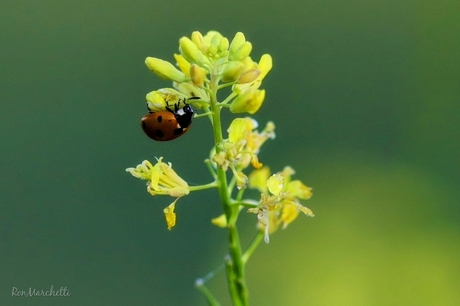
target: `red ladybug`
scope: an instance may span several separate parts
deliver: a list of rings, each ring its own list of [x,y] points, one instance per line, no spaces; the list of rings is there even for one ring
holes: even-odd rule
[[[180,108],[180,102],[174,104],[174,111],[170,108],[168,102],[165,111],[151,112],[142,118],[141,123],[142,128],[146,135],[152,139],[158,141],[167,141],[172,140],[186,133],[189,129],[193,119],[194,111],[192,107],[183,99],[184,108]],[[196,96],[190,99],[198,99]]]

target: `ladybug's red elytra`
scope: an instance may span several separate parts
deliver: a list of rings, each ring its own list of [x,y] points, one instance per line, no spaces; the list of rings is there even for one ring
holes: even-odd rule
[[[179,137],[187,132],[191,125],[194,113],[193,107],[186,103],[186,99],[183,99],[174,104],[174,111],[170,108],[168,102],[165,111],[152,112],[144,116],[141,120],[141,126],[146,135],[150,138],[157,141],[169,141]],[[181,109],[180,107],[181,101],[184,105]],[[189,99],[200,99],[197,97],[193,97]]]

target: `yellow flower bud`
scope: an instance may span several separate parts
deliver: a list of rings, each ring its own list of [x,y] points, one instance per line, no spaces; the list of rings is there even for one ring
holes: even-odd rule
[[[256,80],[260,74],[262,72],[258,69],[251,69],[247,71],[246,71],[242,74],[240,76],[237,81],[238,84],[241,84],[250,83]]]
[[[246,42],[244,34],[240,32],[237,32],[230,45],[229,52],[229,60],[233,60],[236,52],[242,45],[243,44]]]
[[[224,54],[228,53],[227,52],[227,50],[229,46],[229,42],[227,38],[225,37],[223,37],[218,47],[219,51],[220,52]]]
[[[241,171],[233,171],[234,176],[236,180],[236,184],[238,189],[245,188],[246,188],[248,181],[248,177]]]
[[[198,31],[194,31],[191,36],[191,39],[193,43],[197,46],[199,50],[206,51],[203,48],[203,41],[204,39],[202,34]]]
[[[225,214],[223,214],[218,217],[212,219],[211,222],[213,224],[219,227],[223,228],[227,227],[227,220]]]
[[[190,67],[191,65],[182,55],[178,54],[174,54],[174,57],[180,70],[188,77],[190,77]]]
[[[211,41],[211,45],[213,45],[217,47],[219,47],[220,44],[223,37],[220,33],[216,32],[215,33],[212,37]],[[216,49],[217,51],[217,48]]]
[[[186,37],[183,37],[179,40],[180,50],[181,53],[184,57],[188,61],[192,63],[200,63],[202,60],[202,54],[197,46],[193,41]]]
[[[265,90],[256,90],[254,91],[250,91],[238,96],[233,102],[230,107],[230,111],[233,113],[241,113],[245,112],[253,114],[258,111],[262,104],[264,100],[265,96]]]
[[[205,73],[203,69],[197,65],[196,64],[192,64],[190,68],[190,73],[191,79],[194,85],[199,87],[203,86],[204,82]]]
[[[244,65],[241,62],[237,61],[230,61],[225,67],[222,72],[222,76],[221,77],[222,81],[226,82],[230,82],[234,81],[239,78],[242,73],[244,69]]]
[[[176,222],[176,215],[174,211],[175,207],[175,205],[178,199],[176,199],[176,200],[163,210],[165,217],[168,229],[169,230],[170,230],[175,226]]]
[[[160,77],[164,79],[173,81],[179,83],[186,81],[186,77],[184,73],[180,71],[170,63],[166,61],[157,58],[151,57],[147,57],[145,61],[146,64],[149,69]]]
[[[249,42],[244,42],[235,52],[232,57],[232,60],[238,61],[242,61],[246,59],[248,57],[252,50],[252,44]]]

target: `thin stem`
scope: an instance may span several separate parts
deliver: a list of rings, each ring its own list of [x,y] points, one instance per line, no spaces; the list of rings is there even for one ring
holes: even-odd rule
[[[216,179],[217,177],[216,171],[215,170],[213,166],[212,165],[211,161],[208,158],[207,160],[206,158],[205,163],[213,178]]]
[[[218,187],[218,183],[217,182],[213,182],[204,185],[194,186],[189,186],[189,190],[192,191],[204,190],[207,189],[214,188]]]
[[[236,82],[231,82],[229,83],[225,83],[218,86],[217,89],[220,89],[234,85]]]
[[[209,112],[204,112],[206,113],[196,114],[194,115],[194,119],[202,117],[211,115],[213,113]]]
[[[228,255],[225,260],[225,263],[227,278],[229,290],[232,297],[232,299],[234,306],[242,306],[243,304],[239,297],[238,291],[236,286],[235,275],[233,272],[233,266],[231,258]]]
[[[256,202],[249,202],[242,200],[236,200],[231,203],[232,206],[236,206],[236,207],[240,206],[244,207],[253,208],[258,206],[258,203]]]
[[[245,188],[241,188],[238,192],[236,199],[238,201],[240,201],[242,198],[244,194],[245,190]]]
[[[237,96],[237,93],[236,95],[233,91],[221,104],[228,104],[233,98]]]
[[[245,280],[244,265],[242,259],[242,252],[236,222],[238,211],[238,207],[231,207],[231,202],[230,195],[228,191],[228,185],[226,173],[221,167],[217,167],[217,173],[218,189],[224,212],[226,216],[228,224],[229,254],[231,258],[227,264],[227,279],[229,283],[229,287],[234,305],[248,305],[248,294]],[[210,96],[210,107],[213,114],[212,117],[214,139],[216,146],[216,153],[218,153],[223,149],[219,146],[223,141],[220,113],[220,108],[217,101],[218,82],[217,78],[211,78],[210,88],[212,93]]]
[[[203,294],[206,298],[210,306],[219,306],[221,305],[211,292],[204,284],[201,279],[198,279],[196,282],[196,286]]]
[[[257,247],[263,239],[264,235],[265,234],[261,231],[258,231],[256,236],[254,238],[250,245],[246,250],[243,255],[243,256],[242,260],[245,265]]]

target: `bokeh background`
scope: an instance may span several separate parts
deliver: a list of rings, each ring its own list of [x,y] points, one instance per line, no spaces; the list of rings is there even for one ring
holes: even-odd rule
[[[253,58],[270,52],[275,65],[263,85],[268,95],[262,108],[255,116],[262,126],[270,119],[277,124],[277,138],[267,143],[259,158],[276,172],[288,164],[297,170],[296,177],[313,187],[314,197],[304,204],[315,212],[316,218],[303,217],[271,237],[270,244],[260,246],[248,266],[248,281],[252,305],[460,305],[460,38],[459,0],[423,1],[314,0],[310,1],[145,1],[2,0],[0,4],[0,140],[1,144],[0,223],[0,299],[2,305],[206,305],[205,300],[194,287],[194,280],[219,266],[226,251],[226,232],[211,225],[209,220],[222,212],[215,191],[192,194],[178,202],[178,225],[168,233],[162,211],[173,198],[148,196],[144,183],[131,177],[124,169],[156,156],[172,162],[176,171],[194,185],[211,180],[203,163],[211,146],[211,132],[208,120],[196,120],[189,134],[169,143],[152,142],[140,131],[139,120],[145,113],[145,93],[171,84],[156,77],[143,64],[147,55],[172,60],[181,36],[213,29],[230,38],[239,30],[253,43]],[[50,286],[68,288],[72,297],[39,298],[11,297],[12,288],[48,290]],[[229,304],[223,272],[208,284],[225,305]],[[241,236],[246,245],[254,235],[254,215],[242,214]],[[233,116],[225,114],[226,124]]]

